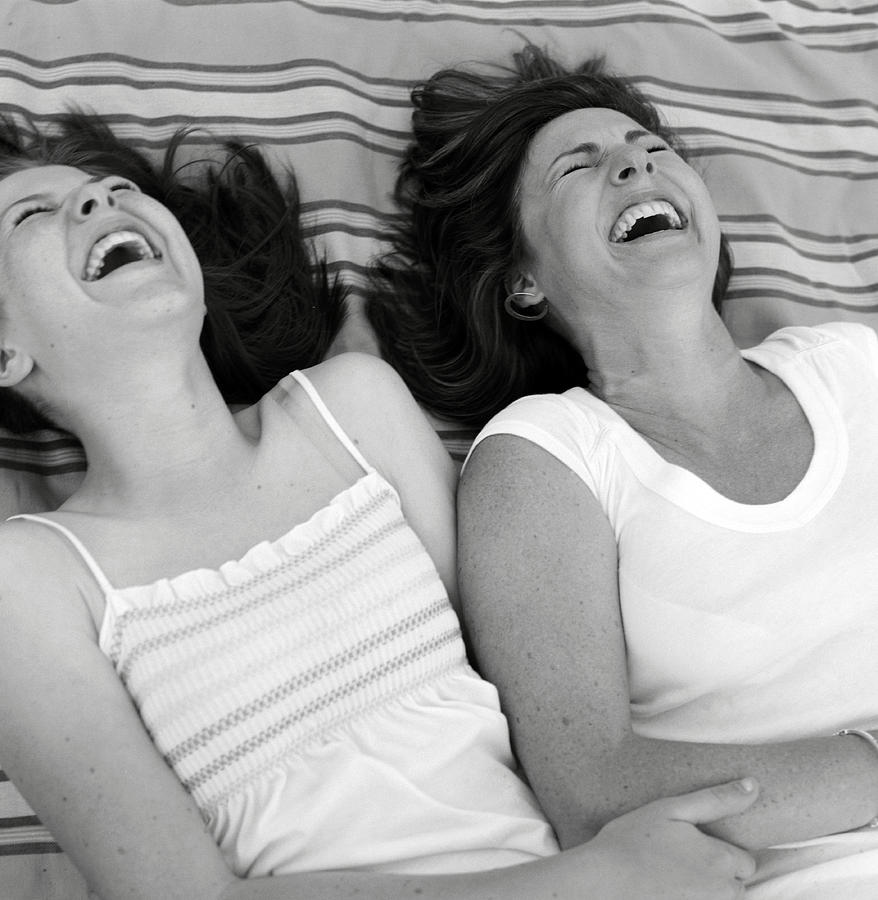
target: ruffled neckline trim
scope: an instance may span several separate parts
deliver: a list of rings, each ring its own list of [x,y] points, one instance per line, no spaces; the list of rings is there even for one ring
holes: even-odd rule
[[[107,598],[109,610],[111,597],[114,603],[128,606],[135,600],[143,605],[145,593],[172,594],[177,597],[228,589],[246,584],[285,563],[317,540],[336,529],[350,516],[383,493],[399,504],[398,492],[375,470],[364,474],[332,498],[327,505],[316,511],[310,518],[296,524],[288,531],[277,538],[263,540],[254,545],[238,558],[229,560],[217,567],[200,567],[152,582],[111,589]],[[107,614],[105,610],[102,631],[106,626]]]

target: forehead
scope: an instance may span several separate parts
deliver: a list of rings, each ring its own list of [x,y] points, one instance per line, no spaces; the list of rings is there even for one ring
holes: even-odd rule
[[[559,152],[571,149],[572,146],[587,142],[599,145],[607,140],[624,140],[630,132],[644,133],[645,129],[630,117],[616,110],[598,107],[573,110],[561,115],[546,124],[537,132],[529,148],[528,158],[531,163],[550,162]]]
[[[90,180],[90,176],[76,168],[58,165],[30,165],[11,173],[0,181],[0,207],[4,207],[26,196],[63,194]]]

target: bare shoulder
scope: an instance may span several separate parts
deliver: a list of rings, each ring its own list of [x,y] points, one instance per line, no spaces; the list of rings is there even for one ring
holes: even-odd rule
[[[400,376],[390,365],[378,357],[358,352],[350,352],[333,357],[308,370],[306,374],[324,401],[349,435],[361,448],[371,462],[388,471],[396,469],[414,454],[433,460],[435,464],[444,467],[447,455],[425,414],[413,398]]]
[[[394,369],[379,358],[357,353],[336,356],[306,373],[346,433],[359,447],[364,456],[397,490],[408,522],[424,544],[451,596],[456,592],[455,559],[454,495],[456,484],[456,468],[432,426]]]
[[[47,549],[41,540],[35,538],[40,526],[27,520],[13,520],[0,524],[0,585],[7,588],[25,583],[32,578],[40,578],[41,564],[47,553]]]
[[[333,402],[346,409],[349,405],[363,406],[372,411],[394,407],[400,403],[407,406],[415,403],[404,383],[394,368],[377,356],[361,352],[346,352],[329,358],[305,372],[327,404]]]
[[[83,600],[95,593],[95,586],[88,570],[65,538],[42,524],[27,520],[14,520],[0,524],[0,629],[16,620],[16,629],[37,629],[42,635],[56,628],[70,627],[93,633],[94,621],[89,605]]]

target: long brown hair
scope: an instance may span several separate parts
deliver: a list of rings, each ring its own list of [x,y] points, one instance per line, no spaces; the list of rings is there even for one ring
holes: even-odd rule
[[[685,157],[685,149],[654,107],[629,80],[605,72],[602,58],[594,58],[569,71],[536,46],[529,43],[514,56],[512,67],[494,67],[486,71],[443,69],[412,91],[414,140],[407,149],[395,189],[400,215],[392,225],[392,249],[372,266],[373,285],[367,309],[384,356],[397,368],[418,400],[439,416],[478,427],[511,401],[527,393],[558,392],[588,381],[582,358],[562,338],[542,323],[520,323],[503,312],[507,278],[523,255],[517,193],[519,174],[531,140],[546,123],[575,109],[599,107],[617,110],[658,136]],[[723,240],[713,300],[718,306],[726,289],[731,265],[727,242]]]

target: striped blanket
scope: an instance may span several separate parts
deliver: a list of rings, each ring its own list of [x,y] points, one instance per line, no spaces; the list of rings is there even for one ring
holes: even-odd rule
[[[148,151],[158,150],[179,126],[197,127],[196,143],[230,136],[264,145],[278,167],[293,163],[302,185],[306,229],[361,299],[367,263],[380,249],[396,166],[409,134],[409,89],[438,67],[473,60],[505,60],[526,36],[571,62],[601,52],[612,68],[631,76],[685,138],[714,198],[736,262],[726,307],[727,322],[740,345],[753,344],[779,325],[851,318],[878,325],[878,4],[871,0],[377,0],[0,0],[0,113],[24,113],[45,126],[71,103],[105,114],[119,133]],[[74,441],[45,431],[24,439],[0,435],[0,514],[47,504],[84,465]],[[76,893],[56,893],[59,875],[47,852],[57,849],[7,782],[0,782],[0,898],[77,897]],[[353,315],[339,348],[373,348],[363,317]],[[15,874],[24,860],[28,875]]]

